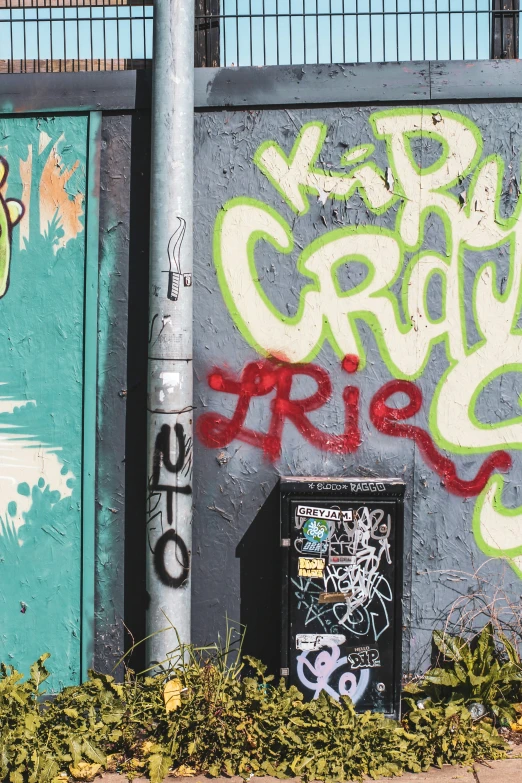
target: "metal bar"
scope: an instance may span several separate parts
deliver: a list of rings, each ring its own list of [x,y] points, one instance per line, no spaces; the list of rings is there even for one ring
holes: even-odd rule
[[[290,41],[289,40],[290,48],[290,64],[292,64],[294,60],[293,56],[292,37],[292,13],[291,15],[292,7],[292,0],[288,0],[288,34]]]
[[[158,0],[155,4],[152,129],[150,285],[148,379],[148,498],[146,534],[147,560],[147,587],[150,600],[147,615],[147,656],[149,665],[163,662],[179,642],[190,643],[191,627],[190,563],[192,515],[192,444],[193,426],[192,367],[193,158],[194,112],[194,0]]]
[[[399,25],[398,4],[398,0],[395,0],[396,22],[395,28],[396,36],[396,55],[398,60],[400,59],[399,50]]]
[[[374,61],[373,60],[373,49],[372,30],[373,26],[372,21],[372,0],[368,0],[369,4],[369,15],[368,19],[369,25],[369,36],[370,58],[370,62]]]
[[[265,4],[265,0],[262,0],[263,22],[263,65],[266,65],[266,27]]]
[[[438,0],[435,0],[435,59],[438,60],[439,58],[439,16],[438,18],[439,9]]]
[[[251,0],[249,0],[249,32],[250,38],[249,42],[250,46],[250,60],[249,65],[253,65],[253,45],[252,22],[252,4]]]
[[[50,53],[51,67],[51,71],[53,68],[53,59],[54,61],[53,52],[53,22],[52,11],[50,11],[49,14],[49,19],[50,41]]]
[[[78,9],[76,12],[76,22],[77,44],[77,54],[78,72],[80,69],[80,31],[79,18]]]
[[[320,62],[319,55],[319,17],[318,4],[318,0],[315,0],[316,12],[315,16],[316,26],[316,62],[318,63]]]
[[[38,67],[38,71],[40,71],[40,63],[41,59],[40,54],[40,25],[39,12],[37,8],[36,15],[37,23],[36,27],[37,49]]]
[[[342,57],[342,62],[345,63],[346,61],[346,28],[345,30],[346,25],[345,14],[346,13],[345,8],[345,0],[342,0],[342,42],[343,40],[342,49],[343,54]]]
[[[355,37],[356,51],[356,62],[359,63],[359,19],[358,0],[355,0],[355,11],[356,33]]]
[[[93,25],[92,8],[93,7],[89,6],[89,19],[90,41],[90,52],[91,66],[91,70],[94,70],[94,61],[93,38]]]
[[[473,15],[476,13],[483,14],[490,14],[490,11],[475,11],[475,9],[464,9],[464,13],[460,7],[459,8],[439,11],[439,15],[462,15],[462,13]],[[386,11],[383,15],[390,16],[395,16],[396,14],[404,16],[422,16],[425,12],[422,10],[412,10],[402,11]],[[314,11],[304,15],[307,17],[330,17],[329,12]],[[358,11],[359,16],[382,15],[383,11]],[[513,16],[513,9],[504,10],[500,9],[494,13],[503,16]],[[225,14],[220,17],[222,19],[235,19],[237,14]],[[278,12],[264,14],[265,18],[278,17]],[[248,15],[238,13],[237,17],[248,19]],[[261,18],[263,14],[258,14],[254,13],[251,18]],[[289,16],[289,14],[281,13],[279,17]],[[292,16],[301,16],[304,14],[300,13],[298,14],[292,14]]]
[[[27,72],[27,56],[26,25],[25,8],[24,6],[22,13],[23,40],[24,63],[24,68]]]
[[[120,24],[120,20],[119,9],[117,6],[116,11],[116,51],[118,66],[118,70],[120,67]]]
[[[462,14],[462,18],[461,20],[462,24],[461,28],[462,40],[462,58],[464,61],[465,57],[465,25],[464,4],[464,0],[461,0]]]
[[[451,13],[452,12],[448,13],[448,33],[449,55],[449,59],[451,60],[452,49],[451,30]],[[451,0],[448,0],[448,9],[451,9]]]
[[[145,9],[143,6],[142,11],[143,33],[143,41],[144,48],[143,50],[144,52],[143,56],[146,63],[147,58],[146,41],[146,26]]]
[[[224,63],[225,67],[228,64],[227,59],[226,35],[226,24],[224,21],[223,26],[223,39],[224,59]],[[223,0],[223,3],[227,2],[225,1],[227,0]]]
[[[106,63],[107,59],[106,38],[106,26],[105,19],[106,21],[105,12],[105,5],[103,5],[102,17],[103,21],[103,44],[104,60]]]
[[[385,0],[381,0],[382,8],[382,35],[383,55],[383,59],[385,63],[387,59],[386,56],[386,39],[385,16]]]
[[[412,11],[411,0],[409,0],[409,60],[412,60],[412,20],[413,16],[412,15]]]
[[[130,66],[132,69],[133,65],[134,54],[133,41],[133,18],[131,13],[129,13],[129,20],[130,42]]]
[[[422,21],[422,58],[426,60],[426,25],[425,4],[425,0],[422,0],[422,15],[423,13]],[[464,2],[464,0],[461,1]]]
[[[478,23],[479,17],[477,12],[475,15],[475,59],[478,59],[478,53],[479,27]],[[475,0],[475,10],[478,11],[478,0]]]
[[[101,142],[101,112],[90,112],[88,123],[88,146],[86,207],[85,214],[86,225],[84,309],[83,415],[82,480],[82,566],[81,589],[81,681],[88,679],[88,669],[93,666],[94,645],[95,565],[95,483],[96,461],[97,351],[98,263],[99,235],[99,195],[97,191],[100,146]]]
[[[329,28],[329,33],[330,55],[330,63],[334,62],[333,61],[333,28],[332,5],[332,0],[329,0],[329,19],[330,23]]]
[[[276,4],[275,6],[276,8],[275,17],[276,15],[276,50],[277,54],[276,59],[276,64],[279,65],[280,63],[280,54],[279,43],[280,39],[279,30],[279,11],[278,0],[275,0]]]

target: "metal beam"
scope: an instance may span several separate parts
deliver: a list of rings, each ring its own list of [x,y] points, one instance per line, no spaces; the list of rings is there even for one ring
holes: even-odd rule
[[[307,105],[341,105],[377,103],[418,103],[449,100],[522,100],[522,60],[484,60],[480,61],[456,61],[318,66],[268,66],[261,68],[196,68],[194,74],[194,105],[196,110]],[[122,71],[98,73],[22,74],[0,75],[0,114],[98,110],[103,111],[127,111],[151,109],[151,71]]]

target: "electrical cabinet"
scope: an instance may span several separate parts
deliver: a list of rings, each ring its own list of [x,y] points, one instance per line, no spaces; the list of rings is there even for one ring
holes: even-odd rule
[[[317,698],[323,690],[338,701],[341,695],[349,695],[358,711],[370,709],[398,718],[400,706],[402,623],[403,502],[405,486],[399,479],[292,478],[280,479],[283,606],[281,672],[309,698]]]

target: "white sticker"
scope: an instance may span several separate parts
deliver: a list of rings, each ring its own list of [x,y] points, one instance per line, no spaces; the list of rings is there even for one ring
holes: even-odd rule
[[[297,507],[297,514],[298,516],[337,521],[351,521],[353,518],[353,510],[351,509],[344,511],[332,508],[320,508],[301,505]]]
[[[329,555],[329,564],[348,565],[356,565],[356,556],[334,555]]]
[[[296,649],[304,651],[309,651],[318,650],[324,647],[331,647],[333,644],[338,646],[342,644],[346,641],[346,637],[344,635],[336,634],[296,634]]]

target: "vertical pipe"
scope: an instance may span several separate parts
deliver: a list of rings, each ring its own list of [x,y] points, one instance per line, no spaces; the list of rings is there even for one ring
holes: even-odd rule
[[[171,625],[176,629],[154,635],[147,643],[148,664],[162,662],[177,645],[177,637],[184,643],[190,642],[190,567],[192,512],[192,286],[193,176],[194,62],[194,0],[154,0],[154,44],[152,130],[150,283],[149,304],[148,401],[148,494],[146,528],[148,609],[147,614],[147,629],[149,635]]]

